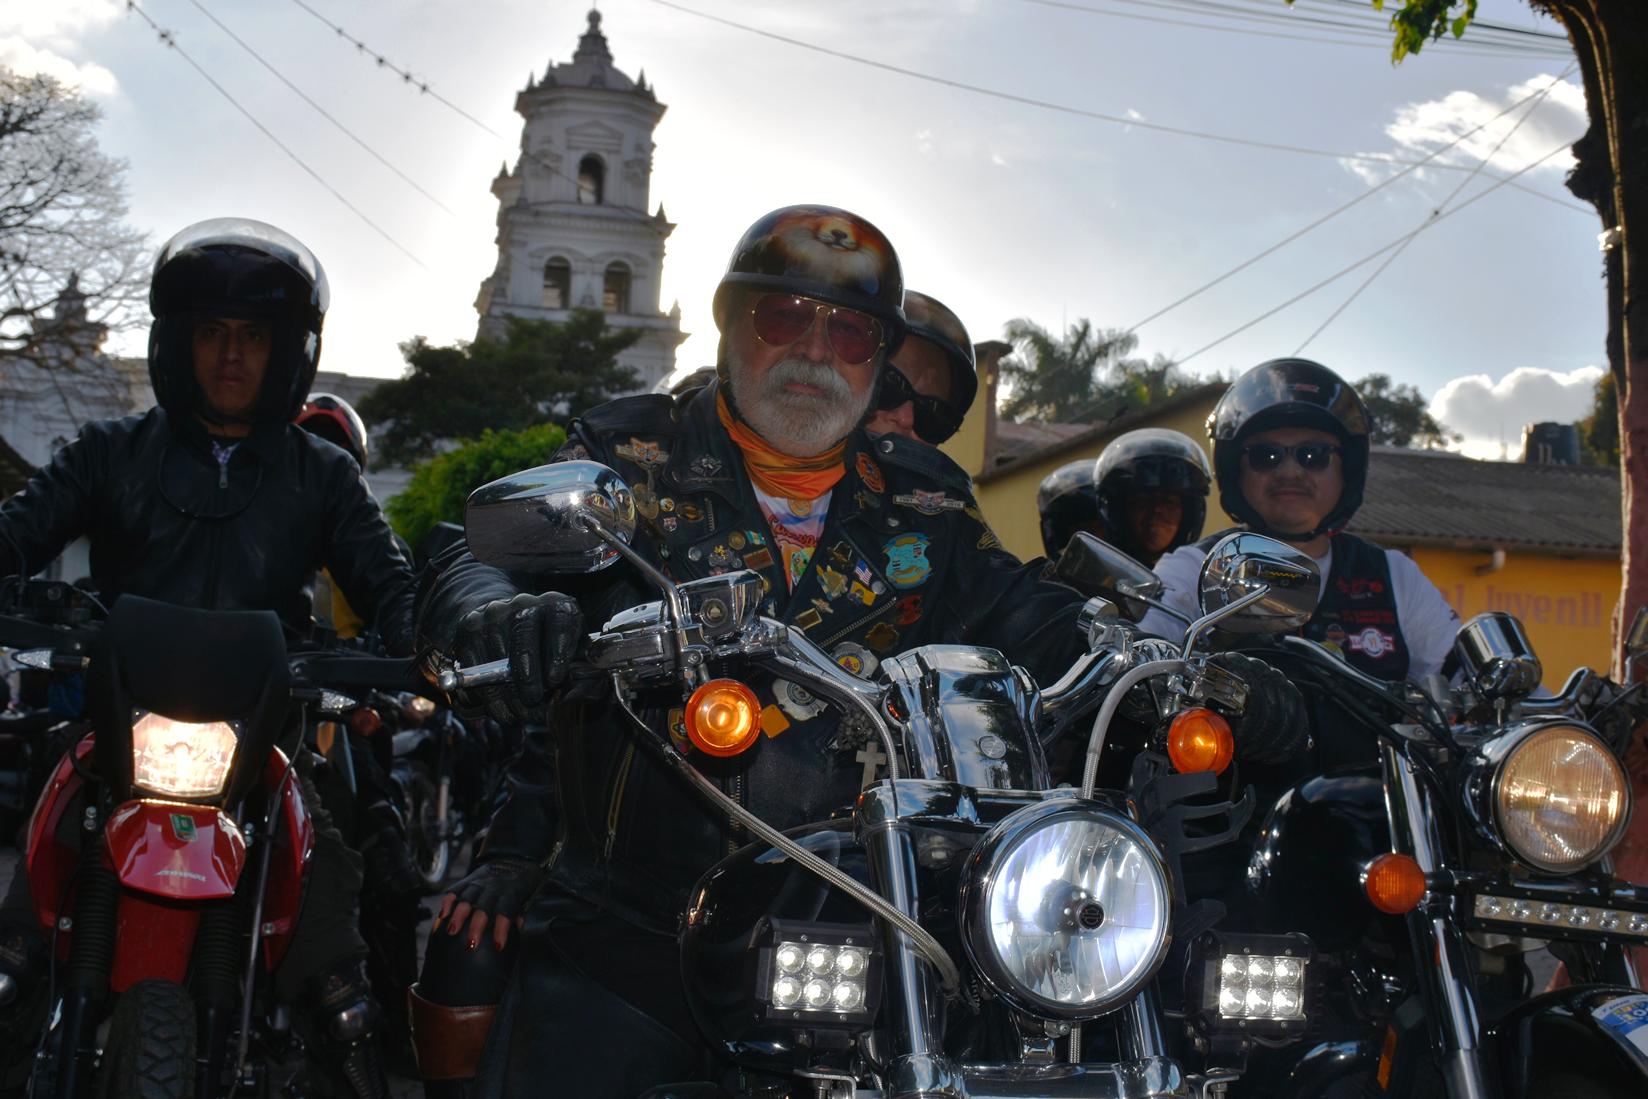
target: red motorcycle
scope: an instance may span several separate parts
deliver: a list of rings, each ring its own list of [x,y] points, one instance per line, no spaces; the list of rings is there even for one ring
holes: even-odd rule
[[[270,611],[196,611],[129,596],[117,600],[101,628],[68,630],[0,616],[0,644],[20,649],[20,663],[83,670],[91,730],[58,764],[28,823],[25,870],[33,909],[52,949],[46,1015],[30,1095],[75,1099],[92,1095],[174,1099],[278,1094],[272,1067],[294,1053],[289,1006],[278,1002],[271,978],[290,945],[301,908],[315,833],[290,753],[302,728],[298,706],[340,713],[355,703],[337,690],[353,685],[404,685],[412,674],[409,662],[317,654],[289,656],[280,620]]]

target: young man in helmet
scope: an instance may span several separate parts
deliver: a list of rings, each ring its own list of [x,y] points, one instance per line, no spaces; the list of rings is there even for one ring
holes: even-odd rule
[[[641,521],[634,544],[680,581],[748,567],[763,578],[763,612],[795,625],[854,673],[868,678],[883,659],[920,644],[943,641],[996,645],[1048,683],[1084,649],[1074,624],[1081,599],[1004,552],[975,506],[966,474],[933,447],[892,434],[871,436],[860,430],[888,355],[898,355],[907,329],[899,261],[881,231],[854,213],[823,207],[791,207],[768,214],[746,232],[713,299],[722,346],[716,383],[676,399],[660,395],[626,398],[594,410],[572,425],[563,457],[591,458],[614,467],[632,487]],[[571,688],[554,713],[555,738],[535,737],[510,772],[511,796],[492,822],[481,867],[447,897],[414,1000],[414,1030],[429,1095],[462,1095],[488,1027],[486,999],[461,976],[494,967],[532,892],[547,880],[520,944],[523,1002],[504,1047],[511,1079],[529,1080],[534,1066],[555,1065],[559,1091],[587,1097],[626,1096],[704,1072],[704,1045],[683,1003],[674,931],[692,882],[744,836],[645,753],[627,753],[606,690]],[[503,574],[462,555],[446,568],[422,606],[419,630],[437,649],[466,664],[508,654],[518,674],[507,686],[478,689],[469,701],[502,719],[540,715],[586,623],[657,597],[624,569],[611,570],[579,600],[543,591],[544,580]],[[734,769],[746,805],[780,828],[819,818],[854,802],[880,756],[842,738],[835,712],[773,681],[754,683],[771,737]]]
[[[328,567],[355,604],[374,619],[392,652],[410,653],[413,577],[354,461],[292,424],[315,375],[329,291],[323,270],[306,247],[276,227],[243,219],[216,219],[185,228],[162,248],[151,280],[149,365],[157,406],[141,416],[89,424],[0,509],[0,574],[30,574],[45,566],[79,535],[91,538],[91,577],[106,600],[129,594],[204,609],[272,609],[300,637],[310,631],[310,581],[319,567]],[[360,857],[344,847],[308,780],[307,752],[300,769],[315,815],[317,841],[302,919],[276,980],[282,998],[301,1007],[317,1055],[336,1069],[339,1090],[346,1072],[367,1079],[381,1094],[382,1074],[360,1028],[375,1012],[360,966],[364,951],[353,914],[361,883]],[[18,874],[0,922],[28,931],[29,920],[11,921],[27,881]]]
[[[1353,388],[1325,366],[1300,358],[1266,361],[1236,379],[1208,418],[1221,506],[1248,529],[1287,541],[1316,559],[1322,573],[1322,594],[1316,613],[1303,630],[1305,636],[1336,646],[1351,665],[1383,681],[1418,679],[1440,670],[1452,647],[1459,617],[1408,556],[1378,547],[1342,530],[1362,502],[1369,457],[1369,415]],[[1165,555],[1155,566],[1166,587],[1164,599],[1186,613],[1196,613],[1198,571],[1212,538]],[[1167,616],[1154,611],[1140,624],[1169,637],[1182,630]]]
[[[872,434],[892,433],[938,446],[952,437],[961,425],[976,396],[978,385],[975,352],[971,341],[958,316],[936,299],[915,291],[905,291],[904,308],[907,321],[907,338],[883,369],[875,407],[864,426]]]
[[[1162,555],[1200,537],[1206,514],[1206,500],[1212,476],[1204,449],[1180,432],[1160,428],[1147,428],[1123,433],[1103,449],[1094,468],[1099,523],[1112,544],[1146,566],[1154,566]]]

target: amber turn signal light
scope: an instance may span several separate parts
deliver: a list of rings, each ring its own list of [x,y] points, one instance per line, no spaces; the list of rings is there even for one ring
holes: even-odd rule
[[[1222,774],[1233,758],[1234,740],[1229,723],[1217,713],[1205,708],[1193,708],[1180,712],[1173,720],[1169,729],[1167,745],[1169,758],[1176,771],[1183,773],[1210,772]]]
[[[723,758],[738,755],[754,743],[760,730],[760,703],[752,689],[737,680],[723,678],[709,681],[696,689],[689,700],[684,717],[688,738],[697,749],[709,755]]]
[[[1374,858],[1363,871],[1363,886],[1370,903],[1381,912],[1393,915],[1405,914],[1417,907],[1427,890],[1424,873],[1415,860],[1403,854],[1387,853]]]

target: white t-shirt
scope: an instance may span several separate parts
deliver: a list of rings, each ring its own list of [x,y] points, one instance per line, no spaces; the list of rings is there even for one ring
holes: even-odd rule
[[[1409,651],[1409,678],[1417,680],[1440,670],[1451,651],[1460,622],[1458,615],[1412,559],[1397,550],[1385,549],[1400,631]],[[1178,548],[1157,561],[1154,571],[1164,584],[1162,602],[1193,618],[1199,617],[1198,582],[1206,552],[1193,544]],[[1158,610],[1151,609],[1139,625],[1146,632],[1172,639],[1182,638],[1184,631],[1182,624]],[[1325,555],[1315,559],[1320,571],[1321,592],[1324,596],[1332,565],[1331,544]]]
[[[818,544],[827,516],[833,489],[812,500],[792,499],[770,496],[756,488],[755,493],[759,504],[768,522],[779,550],[789,588],[792,590],[805,572]]]

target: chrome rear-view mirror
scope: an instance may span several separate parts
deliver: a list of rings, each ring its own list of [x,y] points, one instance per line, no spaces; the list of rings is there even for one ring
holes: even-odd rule
[[[1251,634],[1278,633],[1298,629],[1311,619],[1320,597],[1320,571],[1313,558],[1285,542],[1240,530],[1224,537],[1213,546],[1202,566],[1199,584],[1200,605],[1206,616],[1263,589],[1265,594],[1217,622],[1217,628],[1230,633]]]
[[[612,540],[628,545],[635,531],[636,513],[629,485],[615,472],[604,464],[588,461],[567,461],[531,468],[483,485],[470,495],[465,509],[465,535],[471,554],[481,562],[506,570],[543,574],[578,574],[596,572],[612,564],[620,556]]]

